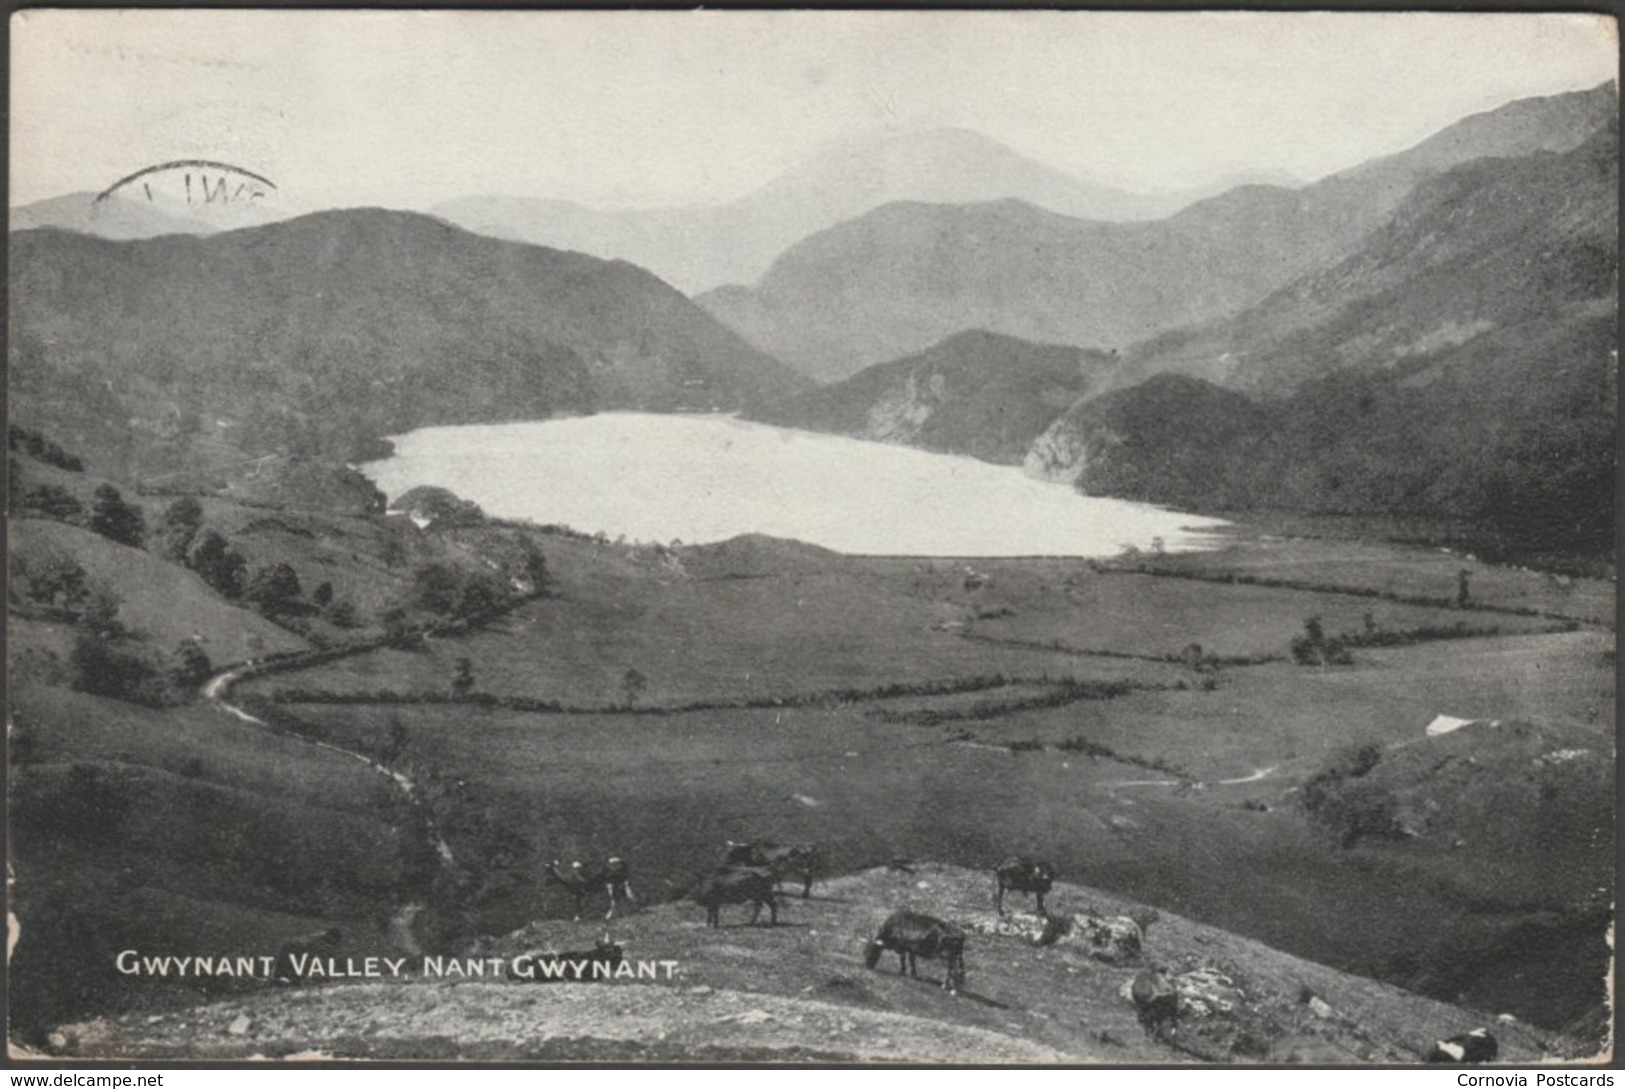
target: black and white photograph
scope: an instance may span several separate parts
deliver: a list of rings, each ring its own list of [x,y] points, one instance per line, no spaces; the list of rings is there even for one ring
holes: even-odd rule
[[[442,10],[54,8],[10,16],[7,326],[7,1040],[13,1062],[902,1067],[1575,1067],[1612,1062],[1616,865],[1616,540],[1619,44],[1615,18],[1597,13],[1008,10]]]

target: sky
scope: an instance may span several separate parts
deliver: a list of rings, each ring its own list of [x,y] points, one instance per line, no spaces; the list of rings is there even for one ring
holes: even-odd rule
[[[155,163],[191,157],[225,161],[271,178],[291,211],[360,204],[419,209],[456,196],[486,193],[565,198],[603,207],[722,202],[747,193],[820,149],[854,138],[942,125],[971,127],[1042,163],[1139,192],[1199,186],[1239,172],[1283,171],[1306,181],[1409,146],[1465,115],[1523,97],[1591,87],[1617,76],[1616,24],[1605,16],[1549,14],[1021,12],[433,12],[80,10],[23,12],[12,16],[10,205],[92,189]]]

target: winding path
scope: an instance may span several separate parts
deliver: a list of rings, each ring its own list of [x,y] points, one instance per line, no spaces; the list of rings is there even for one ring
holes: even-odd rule
[[[423,816],[426,832],[443,867],[453,874],[461,873],[461,868],[428,808],[423,803],[416,784],[409,776],[366,755],[331,743],[281,731],[226,699],[233,684],[255,670],[256,661],[250,660],[210,678],[200,689],[200,695],[220,710],[251,726],[359,761],[392,781],[405,797]]]

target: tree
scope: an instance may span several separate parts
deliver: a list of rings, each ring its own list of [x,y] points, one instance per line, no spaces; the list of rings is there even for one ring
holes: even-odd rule
[[[90,526],[92,530],[113,541],[133,547],[141,547],[146,531],[144,517],[140,509],[127,503],[114,485],[103,483],[94,492]]]
[[[622,687],[626,700],[626,707],[631,708],[637,699],[647,688],[648,678],[635,668],[628,668],[625,672],[622,679]]]
[[[97,594],[89,601],[76,626],[74,646],[70,655],[74,687],[90,694],[151,705],[162,704],[164,687],[156,669],[141,658],[123,651],[120,646],[127,632],[117,619],[118,603],[107,594]]]
[[[211,529],[201,533],[189,557],[189,565],[214,589],[226,597],[235,599],[243,594],[246,563],[242,556],[230,547],[225,539]]]
[[[244,595],[247,599],[259,605],[269,614],[284,611],[297,601],[301,593],[301,587],[296,573],[291,566],[284,562],[256,569]]]
[[[212,661],[195,640],[188,640],[181,643],[174,655],[174,662],[170,670],[170,680],[175,687],[185,690],[192,690],[203,684],[213,672]]]
[[[202,525],[203,513],[201,505],[196,498],[189,496],[179,497],[167,507],[160,520],[159,535],[162,551],[171,558],[178,560],[184,559]]]
[[[83,511],[82,504],[62,486],[53,484],[45,484],[33,488],[20,498],[20,506],[23,511],[37,513],[51,519],[66,522],[74,522]]]
[[[71,616],[77,614],[86,601],[88,593],[85,571],[77,563],[69,558],[47,560],[43,565],[31,566],[27,570],[14,569],[12,586],[16,587],[21,582],[24,595],[29,600]]]
[[[355,605],[347,599],[341,599],[333,602],[328,608],[326,614],[329,622],[340,628],[355,628],[358,623],[358,615]]]
[[[458,657],[455,663],[455,671],[451,684],[452,692],[458,696],[465,696],[473,689],[475,682],[472,670],[471,660],[466,657]]]
[[[412,602],[427,611],[444,615],[455,611],[461,596],[463,585],[461,572],[450,564],[439,562],[430,562],[415,568],[413,574]]]

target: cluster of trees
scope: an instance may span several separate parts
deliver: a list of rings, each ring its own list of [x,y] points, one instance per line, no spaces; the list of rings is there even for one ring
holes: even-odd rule
[[[134,638],[119,619],[119,603],[108,593],[93,593],[86,598],[76,620],[70,663],[72,683],[78,691],[156,707],[188,699],[214,670],[206,651],[194,640],[183,641],[166,659],[154,654],[151,648]]]
[[[186,564],[223,597],[250,602],[268,616],[281,617],[327,609],[333,622],[345,627],[355,624],[354,606],[344,602],[334,603],[332,582],[323,582],[314,589],[309,604],[303,600],[303,588],[295,568],[283,561],[261,566],[250,572],[248,562],[218,531],[203,528],[203,509],[194,497],[187,496],[176,499],[164,512],[158,528],[158,546],[168,558]]]
[[[1312,616],[1305,621],[1303,633],[1293,638],[1290,648],[1293,659],[1298,665],[1349,665],[1354,661],[1343,638],[1326,636],[1319,616]]]
[[[65,450],[55,442],[38,433],[12,424],[8,424],[8,448],[13,451],[20,451],[38,460],[70,472],[82,472],[85,467],[80,457]]]
[[[115,542],[137,548],[144,547],[147,531],[144,514],[140,507],[126,501],[117,488],[105,482],[96,488],[88,515],[81,500],[62,485],[51,483],[40,484],[24,490],[14,471],[11,480],[13,506],[20,513],[85,527]]]

